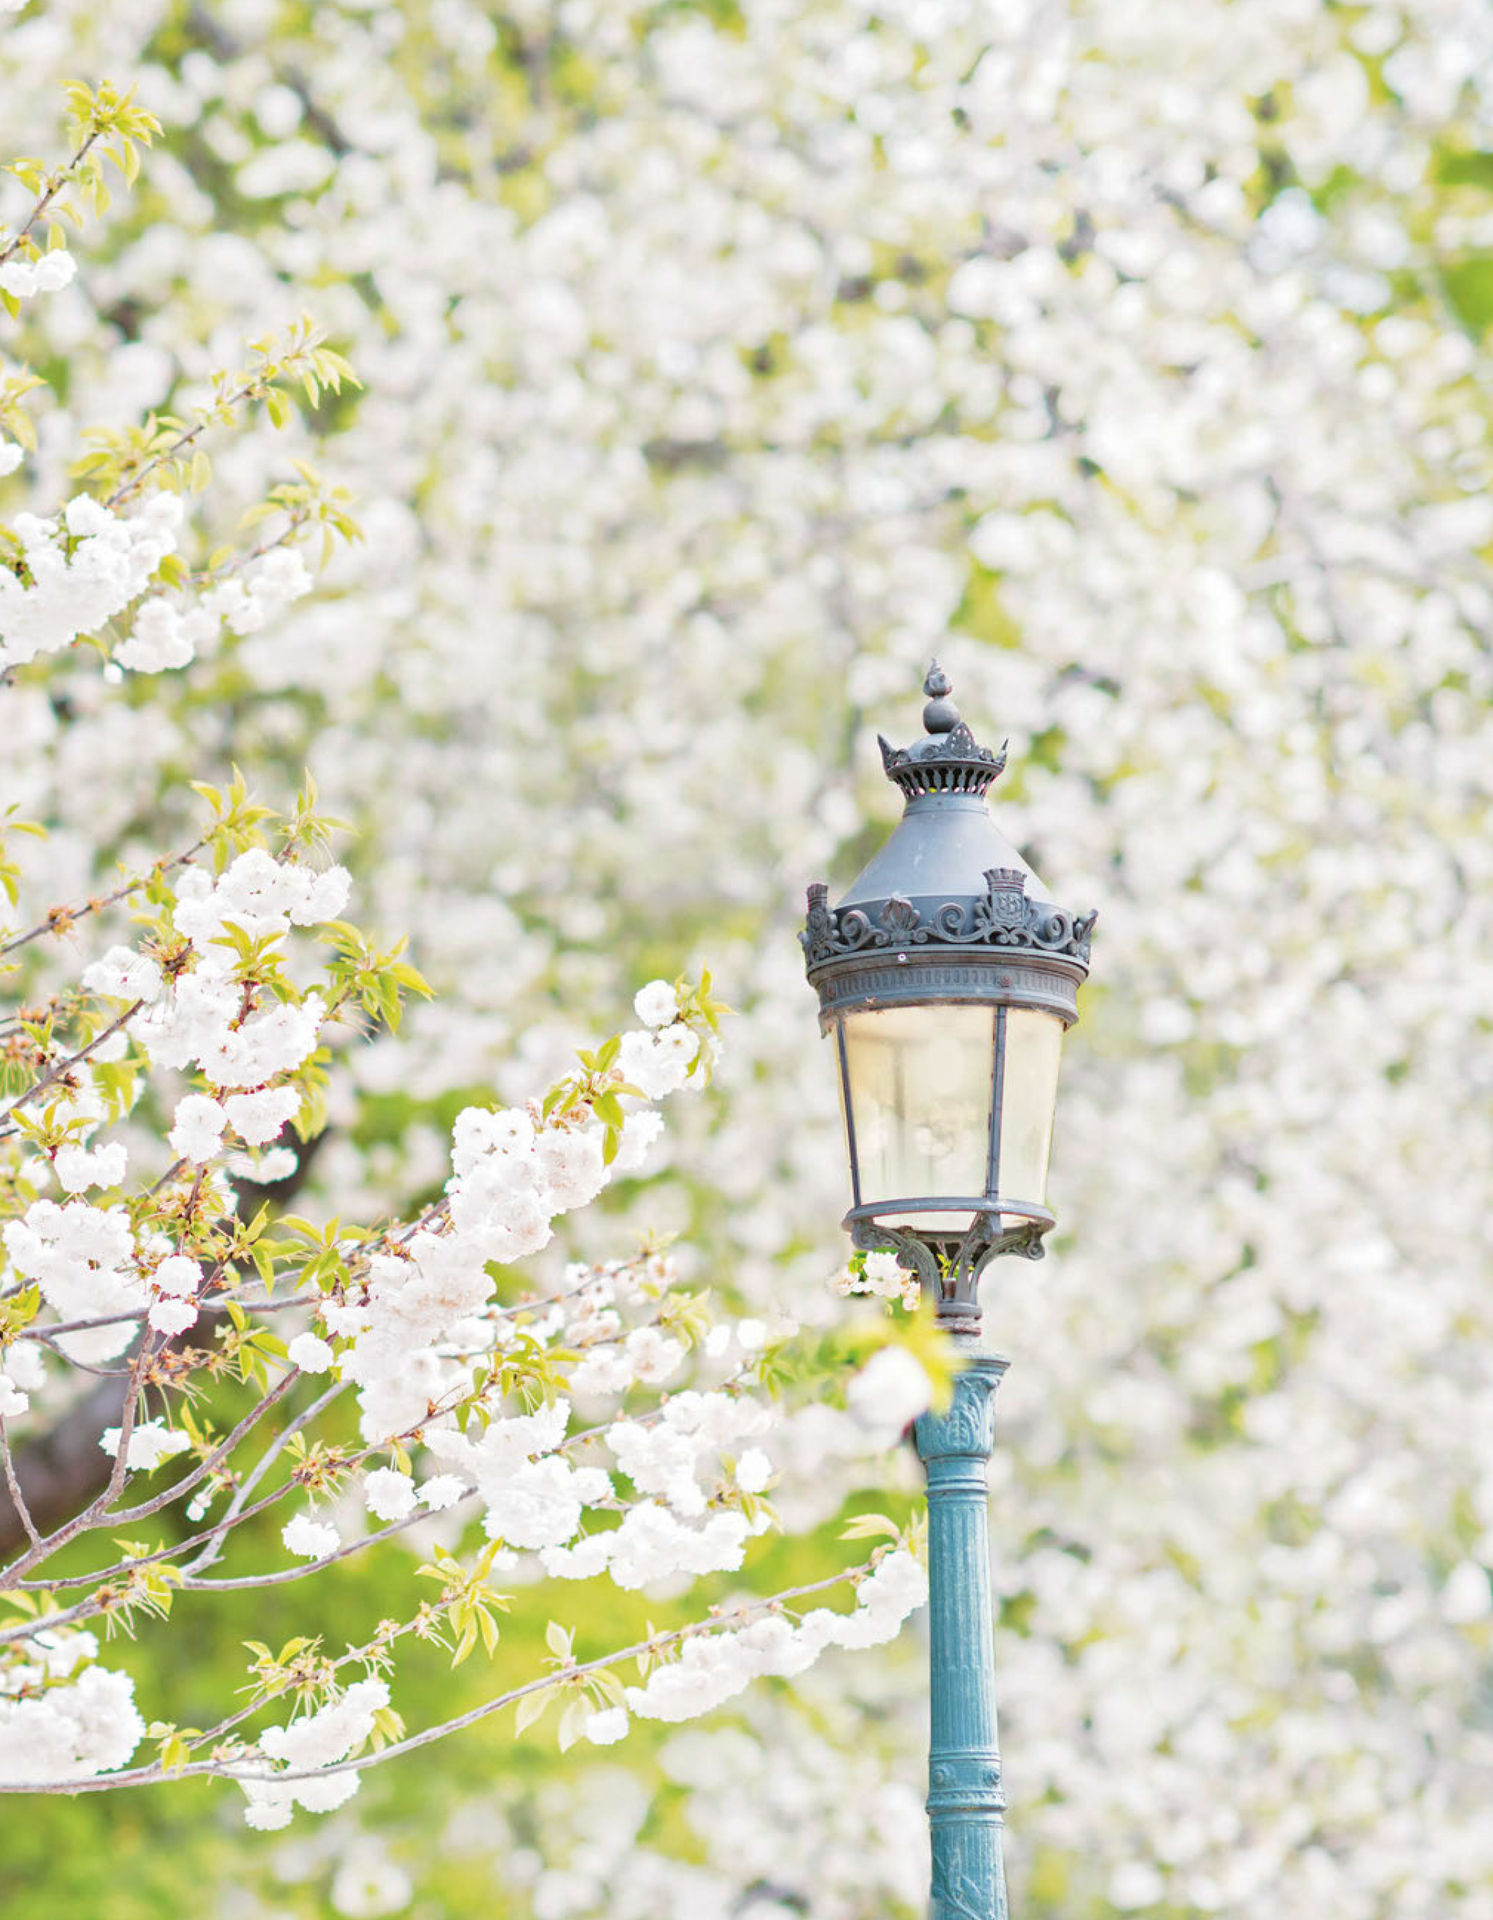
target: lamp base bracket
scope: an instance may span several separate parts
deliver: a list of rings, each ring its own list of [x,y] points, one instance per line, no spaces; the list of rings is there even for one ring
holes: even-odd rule
[[[953,1336],[976,1337],[980,1328],[979,1281],[986,1265],[995,1257],[1013,1253],[1032,1260],[1044,1257],[1043,1237],[1052,1222],[1024,1218],[1017,1226],[1001,1228],[998,1215],[981,1213],[964,1235],[935,1233],[863,1219],[849,1221],[854,1247],[864,1251],[892,1251],[905,1270],[919,1277],[924,1293],[933,1300],[938,1320]]]

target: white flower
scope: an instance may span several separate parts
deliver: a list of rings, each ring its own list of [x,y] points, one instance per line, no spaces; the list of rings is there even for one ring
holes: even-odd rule
[[[66,1192],[75,1193],[94,1187],[114,1187],[122,1183],[127,1169],[127,1151],[123,1144],[115,1142],[89,1149],[74,1144],[58,1148],[53,1163],[59,1182]]]
[[[686,1350],[682,1342],[652,1327],[641,1327],[629,1334],[624,1344],[627,1363],[637,1381],[650,1385],[663,1385],[676,1373],[683,1362]]]
[[[0,1771],[10,1779],[23,1778],[33,1783],[57,1782],[118,1769],[130,1759],[146,1727],[134,1703],[132,1676],[92,1665],[70,1684],[52,1686],[33,1698],[16,1700],[0,1698]]]
[[[747,1448],[736,1463],[735,1477],[737,1484],[744,1492],[759,1493],[765,1490],[772,1476],[772,1467],[768,1456],[759,1448]]]
[[[128,517],[118,517],[87,496],[77,496],[65,509],[66,531],[60,521],[23,513],[14,516],[13,530],[23,550],[30,583],[8,569],[0,569],[0,667],[24,663],[43,653],[56,651],[111,619],[142,591],[163,558],[174,550],[184,508],[177,497],[160,493]],[[8,273],[29,275],[33,291],[37,277],[54,278],[70,270],[61,265],[43,269],[15,261],[0,270],[0,286]]]
[[[295,1803],[293,1786],[277,1787],[270,1783],[245,1779],[240,1782],[247,1796],[248,1803],[244,1811],[245,1824],[260,1831],[278,1831],[289,1825],[293,1817]]]
[[[131,1470],[153,1470],[163,1461],[189,1449],[192,1444],[189,1435],[184,1432],[169,1429],[159,1420],[139,1422],[131,1430],[126,1457],[126,1467]],[[106,1453],[118,1457],[122,1428],[116,1426],[105,1429],[98,1443]]]
[[[389,1705],[389,1691],[386,1683],[375,1678],[355,1682],[338,1698],[316,1712],[285,1726],[267,1728],[259,1737],[259,1748],[266,1756],[295,1770],[329,1766],[348,1757],[372,1735],[377,1713]],[[295,1782],[291,1788],[298,1800],[309,1782]]]
[[[76,260],[65,249],[54,248],[43,255],[36,265],[37,291],[42,292],[57,291],[69,284],[76,274]]]
[[[603,1134],[599,1126],[581,1130],[548,1129],[537,1137],[534,1150],[535,1161],[542,1179],[549,1190],[549,1201],[556,1212],[582,1207],[593,1199],[607,1181],[608,1171],[603,1160]]]
[[[155,596],[142,601],[136,610],[130,635],[114,649],[113,658],[120,666],[134,671],[154,673],[186,665],[194,658],[197,648],[213,636],[217,624],[213,615],[200,607],[184,609],[163,597]]]
[[[402,1520],[415,1510],[416,1492],[412,1476],[392,1468],[382,1468],[369,1473],[364,1483],[364,1497],[367,1508],[376,1517],[388,1522]]]
[[[152,1276],[154,1285],[162,1293],[178,1296],[194,1296],[202,1283],[203,1273],[200,1264],[190,1256],[175,1254],[162,1260]]]
[[[623,1348],[615,1346],[603,1346],[586,1355],[572,1370],[570,1384],[575,1392],[588,1397],[619,1394],[632,1384],[634,1376],[631,1362]]]
[[[20,1389],[9,1373],[0,1373],[0,1418],[20,1416],[28,1410],[30,1403],[29,1395]]]
[[[933,1386],[921,1365],[905,1347],[894,1345],[881,1348],[851,1380],[846,1390],[847,1406],[866,1428],[878,1432],[899,1433],[906,1425],[930,1406]]]
[[[288,1551],[308,1559],[322,1559],[336,1553],[342,1542],[336,1528],[330,1524],[318,1522],[307,1512],[301,1512],[282,1528],[281,1539]]]
[[[449,1508],[462,1498],[467,1490],[463,1481],[456,1475],[442,1474],[433,1476],[421,1484],[418,1490],[418,1498],[432,1511],[441,1511]]]
[[[0,478],[13,472],[22,464],[24,457],[24,449],[15,441],[0,441]]]
[[[222,618],[239,636],[261,632],[295,600],[309,592],[314,582],[300,553],[291,547],[277,547],[251,564],[238,579],[224,580],[203,594],[201,606],[213,619]]]
[[[75,1198],[62,1206],[47,1200],[34,1202],[21,1219],[10,1220],[3,1228],[4,1245],[14,1267],[23,1277],[37,1280],[44,1297],[62,1319],[90,1319],[145,1312],[148,1293],[136,1270],[136,1250],[127,1215],[122,1207],[97,1208]],[[68,1358],[92,1364],[120,1353],[134,1337],[134,1324],[127,1318],[106,1326],[60,1337],[59,1343]]]
[[[227,1095],[222,1104],[228,1122],[250,1146],[261,1146],[274,1139],[299,1109],[302,1097],[294,1087],[280,1087]]]
[[[695,1434],[679,1431],[666,1422],[648,1425],[636,1420],[619,1421],[608,1429],[606,1439],[621,1468],[640,1493],[662,1496],[677,1513],[696,1516],[705,1510],[705,1495],[697,1480],[695,1471],[699,1446]]]
[[[5,1369],[16,1386],[30,1392],[39,1391],[46,1383],[46,1369],[39,1343],[27,1340],[20,1340],[11,1344],[5,1351]]]
[[[209,1097],[199,1094],[185,1096],[178,1104],[168,1138],[173,1149],[180,1158],[202,1163],[212,1158],[221,1148],[223,1130],[227,1123],[227,1117],[223,1107]]]
[[[655,979],[639,990],[634,998],[633,1005],[636,1016],[645,1027],[655,1029],[667,1026],[678,1018],[679,1008],[675,988],[661,979]]]
[[[154,1302],[148,1312],[147,1319],[152,1329],[168,1336],[173,1336],[184,1331],[198,1319],[198,1306],[190,1300],[167,1297]]]
[[[618,1057],[618,1065],[626,1081],[635,1086],[647,1099],[658,1099],[681,1088],[685,1083],[698,1050],[698,1041],[689,1028],[682,1025],[675,1025],[658,1032],[632,1031],[623,1035]]]
[[[218,1088],[259,1087],[275,1075],[297,1068],[315,1050],[325,1006],[320,994],[312,993],[300,1004],[280,1003],[251,1016],[237,1028],[219,1029],[206,1037],[197,1054],[205,1076]]]
[[[0,288],[16,298],[28,297],[37,293],[57,291],[69,284],[76,272],[76,262],[65,249],[54,249],[33,260],[13,259],[0,268]],[[7,7],[8,12],[19,8]]]
[[[556,1454],[512,1467],[498,1482],[490,1474],[481,1488],[485,1505],[484,1526],[489,1538],[499,1538],[512,1547],[531,1549],[563,1545],[572,1539],[580,1525],[583,1503],[577,1477],[566,1460]]]
[[[246,1179],[259,1184],[270,1185],[286,1180],[295,1172],[299,1164],[299,1155],[291,1147],[277,1146],[255,1156],[235,1155],[228,1163],[228,1171],[236,1177]]]
[[[613,1744],[623,1739],[628,1731],[629,1715],[624,1707],[614,1706],[591,1714],[584,1720],[582,1730],[585,1738],[593,1744],[602,1745]]]
[[[493,1109],[468,1107],[458,1115],[453,1128],[452,1166],[458,1176],[465,1174],[487,1154],[523,1155],[533,1145],[535,1137],[534,1121],[521,1109]]]
[[[110,509],[89,495],[79,493],[66,504],[63,517],[68,532],[77,538],[82,539],[109,533],[115,524]]]
[[[652,1147],[664,1131],[663,1116],[651,1108],[633,1110],[625,1116],[619,1148],[612,1163],[611,1171],[614,1176],[633,1173],[641,1170]]]
[[[290,1364],[309,1374],[319,1374],[327,1372],[335,1362],[334,1350],[328,1342],[308,1330],[296,1335],[287,1345],[287,1357]]]
[[[163,978],[159,968],[151,958],[126,947],[117,945],[107,950],[102,957],[85,968],[81,976],[82,985],[89,991],[107,997],[151,1003],[159,996],[163,986]]]

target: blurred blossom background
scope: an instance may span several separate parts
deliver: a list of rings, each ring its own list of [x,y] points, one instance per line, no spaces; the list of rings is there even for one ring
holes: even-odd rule
[[[310,311],[362,378],[286,431],[224,442],[214,512],[260,497],[304,441],[368,530],[281,619],[221,641],[180,672],[108,687],[90,654],[6,695],[5,798],[53,829],[26,858],[52,900],[190,826],[188,781],[245,773],[281,801],[309,765],[329,810],[350,820],[360,919],[413,941],[439,998],[339,1066],[313,1197],[322,1211],[381,1213],[443,1178],[449,1120],[473,1096],[527,1099],[650,978],[704,962],[736,1009],[716,1088],[669,1132],[655,1172],[581,1218],[569,1252],[606,1257],[646,1228],[677,1232],[680,1262],[751,1312],[827,1321],[845,1196],[839,1125],[795,936],[807,881],[847,879],[894,817],[873,737],[912,738],[933,653],[980,738],[1011,743],[997,814],[1059,898],[1101,913],[1059,1102],[1050,1257],[986,1276],[987,1326],[1014,1364],[1000,1399],[992,1519],[1013,1911],[1030,1920],[1270,1914],[1277,1920],[1488,1920],[1493,1914],[1493,1300],[1488,1277],[1493,895],[1488,325],[1493,322],[1493,14],[1477,0],[1068,0],[399,0],[15,0],[0,15],[0,119],[9,151],[50,152],[65,79],[134,83],[167,132],[46,316],[69,381],[41,418],[34,484],[62,499],[76,426],[187,406],[250,339]],[[923,1910],[923,1650],[913,1629],[898,1643],[589,1759],[490,1727],[370,1777],[353,1809],[282,1836],[245,1832],[229,1793],[200,1784],[12,1809],[0,1847],[11,1917],[506,1915],[535,1920],[894,1920]],[[377,1618],[376,1576],[349,1569],[329,1605]],[[266,1603],[195,1658],[232,1670]],[[456,1712],[481,1683],[431,1670],[431,1702]],[[794,1576],[786,1541],[763,1578]]]

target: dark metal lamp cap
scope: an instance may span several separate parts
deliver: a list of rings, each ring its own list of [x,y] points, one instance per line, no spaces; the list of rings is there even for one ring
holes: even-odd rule
[[[926,738],[901,751],[880,740],[886,775],[906,796],[902,820],[833,907],[824,884],[810,886],[807,925],[801,937],[810,981],[820,993],[822,1022],[844,1011],[906,1003],[970,1002],[1033,1006],[1071,1023],[1077,1016],[1077,988],[1088,972],[1094,913],[1079,915],[1058,906],[992,819],[984,797],[1007,761],[976,742],[950,699],[951,682],[935,662],[924,682]]]

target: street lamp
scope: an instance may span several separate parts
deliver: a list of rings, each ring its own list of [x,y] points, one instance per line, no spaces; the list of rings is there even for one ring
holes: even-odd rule
[[[1003,1800],[997,1742],[986,1505],[994,1394],[1008,1362],[979,1350],[979,1275],[997,1254],[1039,1256],[1054,1219],[1045,1202],[1046,1179],[1062,1034],[1077,1019],[1077,989],[1087,974],[1094,913],[1077,916],[1059,907],[992,820],[984,797],[1006,760],[976,742],[950,698],[951,684],[935,661],[925,681],[924,738],[904,750],[879,740],[886,775],[906,797],[900,825],[833,908],[823,883],[810,886],[804,945],[809,980],[819,994],[821,1031],[833,1041],[853,1199],[844,1221],[859,1249],[891,1251],[920,1281],[962,1354],[950,1406],[917,1420],[913,1434],[928,1477],[931,1728],[928,1807],[933,1855],[932,1920],[1004,1920],[1007,1911],[1001,1850]]]

